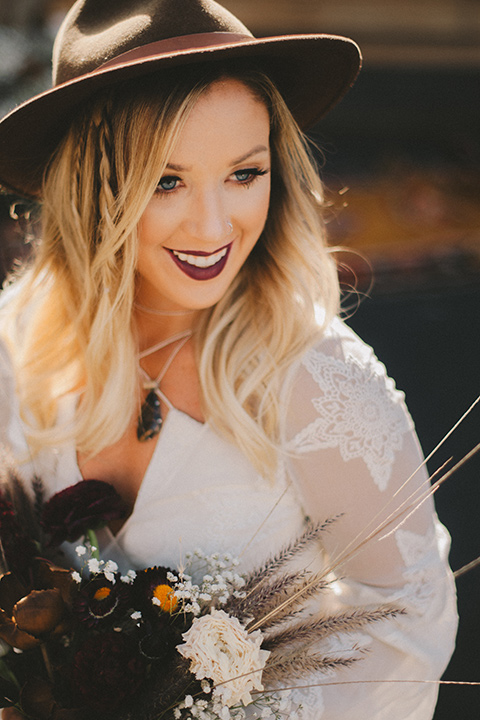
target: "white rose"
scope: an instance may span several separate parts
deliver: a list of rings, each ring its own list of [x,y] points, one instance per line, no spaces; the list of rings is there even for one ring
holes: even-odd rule
[[[261,674],[270,652],[260,649],[263,637],[260,631],[249,634],[238,619],[230,616],[222,610],[212,610],[211,614],[194,619],[191,628],[183,634],[184,644],[177,646],[177,650],[186,658],[191,661],[190,669],[198,680],[209,678],[217,686],[213,692],[228,708],[241,702],[245,705],[252,702],[251,691],[256,690],[262,691]]]

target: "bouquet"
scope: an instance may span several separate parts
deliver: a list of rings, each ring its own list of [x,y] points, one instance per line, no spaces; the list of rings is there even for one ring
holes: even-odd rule
[[[95,480],[85,480],[45,500],[41,480],[35,479],[28,494],[13,470],[6,490],[0,494],[0,538],[3,573],[0,579],[0,636],[4,653],[0,660],[0,706],[12,706],[35,720],[76,720],[106,718],[154,720],[159,719],[241,720],[252,706],[263,717],[294,717],[288,692],[271,692],[267,688],[291,684],[294,679],[352,664],[360,657],[355,648],[345,655],[320,653],[317,641],[401,614],[402,608],[380,607],[341,614],[313,616],[306,612],[306,605],[330,584],[324,575],[297,569],[298,559],[334,520],[306,528],[304,534],[248,576],[237,573],[238,562],[230,556],[207,555],[199,550],[188,555],[182,568],[152,567],[121,572],[115,562],[100,557],[95,531],[123,514],[122,501],[111,485]],[[63,541],[76,542],[77,568],[69,567],[61,548]]]

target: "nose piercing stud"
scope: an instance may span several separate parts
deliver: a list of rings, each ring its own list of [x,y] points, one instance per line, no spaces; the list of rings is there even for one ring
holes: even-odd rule
[[[228,220],[226,224],[227,224],[228,230],[228,234],[231,234],[233,231],[233,226],[231,222],[231,221]]]

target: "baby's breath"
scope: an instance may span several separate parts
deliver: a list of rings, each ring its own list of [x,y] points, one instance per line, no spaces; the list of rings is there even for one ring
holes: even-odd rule
[[[214,604],[223,606],[231,596],[237,597],[241,596],[241,590],[245,583],[244,578],[233,569],[238,565],[238,561],[229,554],[215,553],[208,555],[198,548],[193,553],[187,553],[185,558],[186,568],[178,572],[178,577],[172,573],[167,574],[168,581],[176,583],[175,595],[182,603],[183,611],[192,613],[196,616],[200,614],[204,608]],[[198,584],[193,581],[192,577],[199,578]]]
[[[220,699],[215,697],[210,700],[203,699],[195,699],[188,695],[174,710],[175,720],[247,720],[246,708],[242,705],[227,707]],[[261,720],[297,720],[299,707],[292,703],[289,690],[278,694],[273,693],[269,695],[263,694],[254,701],[248,705],[249,718]],[[204,688],[202,682],[202,691],[207,692]]]
[[[101,566],[103,563],[95,558],[90,558],[87,563],[89,571],[92,573],[97,574],[101,571]]]
[[[132,570],[129,570],[126,575],[122,575],[120,578],[120,582],[127,584],[132,584],[134,581],[136,577],[136,572]]]

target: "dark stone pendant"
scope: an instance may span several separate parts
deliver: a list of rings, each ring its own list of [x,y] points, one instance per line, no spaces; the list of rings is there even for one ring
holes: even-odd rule
[[[148,394],[144,402],[141,407],[137,428],[137,437],[139,441],[144,442],[158,435],[161,429],[163,420],[162,421],[160,401],[154,388]]]

